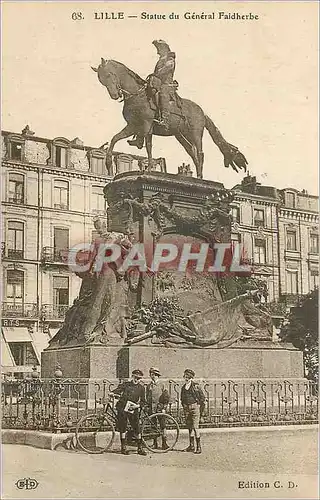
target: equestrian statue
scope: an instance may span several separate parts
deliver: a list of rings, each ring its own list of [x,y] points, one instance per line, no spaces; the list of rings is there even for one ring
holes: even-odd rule
[[[108,168],[112,170],[112,154],[115,144],[122,139],[133,137],[128,143],[141,149],[145,145],[148,158],[148,171],[152,169],[152,136],[174,136],[193,160],[198,178],[203,178],[203,171],[204,155],[202,149],[203,128],[207,129],[212,139],[223,155],[225,167],[231,167],[237,172],[242,169],[246,172],[247,160],[237,147],[227,142],[213,122],[204,112],[200,106],[190,100],[182,98],[177,94],[178,83],[174,80],[175,62],[175,53],[171,51],[169,46],[164,40],[156,40],[151,43],[156,47],[159,59],[152,74],[148,76],[145,80],[121,63],[114,60],[106,60],[102,58],[98,68],[91,67],[98,74],[98,78],[101,84],[106,87],[112,99],[124,102],[123,115],[128,124],[112,138],[108,146],[106,162]]]

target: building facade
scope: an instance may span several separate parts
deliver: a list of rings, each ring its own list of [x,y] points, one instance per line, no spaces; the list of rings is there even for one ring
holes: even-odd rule
[[[40,366],[40,354],[62,324],[66,311],[78,294],[81,280],[70,271],[65,261],[68,249],[78,243],[91,242],[96,236],[94,225],[94,217],[106,218],[106,205],[103,192],[104,186],[118,173],[131,170],[138,170],[146,161],[145,157],[114,152],[112,170],[106,171],[106,152],[102,149],[85,146],[78,137],[71,141],[62,137],[51,139],[39,137],[26,126],[20,134],[2,131],[2,244],[1,248],[3,281],[2,294],[2,370],[17,377],[27,375],[34,366]],[[293,189],[280,190],[257,183],[255,178],[248,175],[233,189],[235,196],[232,211],[233,218],[232,239],[243,244],[247,259],[254,265],[255,276],[266,283],[269,302],[283,301],[293,305],[299,296],[307,293],[318,286],[318,258],[319,248],[318,223],[318,198]],[[166,172],[166,164],[164,158],[154,159],[154,170]],[[184,165],[177,171],[182,175],[192,176],[191,169]]]
[[[294,303],[297,296],[303,295],[318,287],[319,287],[319,238],[318,197],[309,195],[306,191],[300,192],[296,190],[287,188],[280,192],[282,201],[278,211],[279,237],[280,277],[279,284],[281,296],[285,298],[288,303]]]
[[[79,137],[71,141],[61,137],[52,140],[36,136],[27,125],[20,134],[2,131],[2,243],[1,247],[2,265],[2,370],[18,375],[32,370],[32,366],[39,366],[41,352],[59,328],[64,319],[65,312],[78,295],[80,280],[76,275],[70,272],[65,259],[69,248],[79,243],[90,242],[95,238],[94,218],[98,216],[102,219],[106,217],[106,204],[103,192],[104,187],[116,173],[137,169],[146,161],[146,157],[114,153],[112,171],[106,172],[106,154],[105,150],[84,146]],[[153,161],[155,170],[166,171],[165,159],[160,158]]]
[[[257,278],[266,282],[269,302],[279,301],[289,306],[297,304],[300,296],[308,293],[319,286],[319,235],[318,224],[319,220],[318,205],[318,197],[310,195],[304,191],[300,192],[291,188],[279,190],[274,187],[261,185],[254,177],[247,175],[240,184],[234,187],[235,196],[233,212],[233,239],[242,243],[249,262],[253,264],[254,274]]]

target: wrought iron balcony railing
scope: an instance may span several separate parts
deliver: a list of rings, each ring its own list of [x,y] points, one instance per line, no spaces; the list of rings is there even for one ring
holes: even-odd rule
[[[1,257],[4,258],[16,259],[17,260],[24,259],[24,250],[22,249],[18,249],[8,248],[5,242],[2,242],[1,245]]]
[[[18,196],[19,195],[15,196],[12,196],[8,197],[7,201],[10,203],[19,204],[24,204],[24,200],[22,196]]]
[[[63,264],[67,264],[68,256],[69,249],[59,249],[52,247],[43,247],[42,252],[41,259],[43,263],[52,263]]]
[[[7,257],[11,259],[17,259],[17,260],[25,258],[24,257],[24,251],[20,249],[9,249],[8,247],[7,252]]]
[[[55,209],[64,210],[68,210],[68,206],[67,204],[59,203],[55,203],[54,206]]]
[[[21,304],[6,302],[2,302],[2,318],[38,318],[38,309],[36,303],[21,303]]]
[[[50,320],[63,320],[68,309],[69,309],[69,305],[60,305],[44,304],[41,309],[41,318],[43,321]]]
[[[254,220],[254,227],[263,227],[261,228],[265,227],[265,221],[263,220],[258,219]]]
[[[295,307],[300,305],[303,298],[303,295],[293,294],[282,294],[280,297],[279,301],[282,303],[283,303],[288,307]]]

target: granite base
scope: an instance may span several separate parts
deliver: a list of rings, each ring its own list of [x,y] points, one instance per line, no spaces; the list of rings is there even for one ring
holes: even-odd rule
[[[158,367],[164,378],[180,379],[186,367],[191,368],[196,372],[196,377],[206,379],[221,379],[304,378],[302,353],[289,345],[266,342],[253,342],[239,346],[222,349],[210,348],[201,349],[189,348],[167,348],[160,346],[109,346],[95,345],[74,347],[70,348],[48,349],[42,352],[41,373],[41,378],[53,378],[57,364],[60,365],[64,378],[79,379],[109,379],[129,378],[133,369],[140,368],[146,376],[151,366]]]

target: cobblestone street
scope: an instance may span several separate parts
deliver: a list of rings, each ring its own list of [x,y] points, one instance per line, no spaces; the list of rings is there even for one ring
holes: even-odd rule
[[[185,434],[180,438],[176,450],[166,454],[149,454],[145,457],[138,456],[133,449],[131,454],[126,457],[119,454],[119,444],[116,440],[113,452],[100,455],[89,455],[73,451],[52,451],[17,445],[3,445],[3,487],[2,498],[113,498],[117,497],[130,498],[318,498],[317,475],[317,426],[293,428],[283,428],[228,431],[203,434],[203,452],[200,456],[181,452],[187,443]],[[15,485],[17,480],[25,477],[35,478],[39,483],[38,489],[30,491],[18,490]],[[269,487],[257,488],[239,488],[239,481],[269,483]]]

